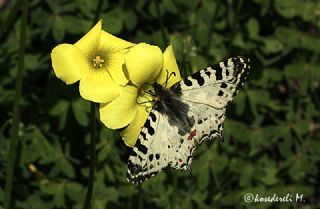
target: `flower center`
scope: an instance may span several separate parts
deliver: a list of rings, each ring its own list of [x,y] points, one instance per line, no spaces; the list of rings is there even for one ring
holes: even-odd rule
[[[93,61],[93,66],[96,68],[102,68],[105,61],[106,60],[102,59],[98,54],[92,61]]]
[[[148,84],[145,84],[139,89],[139,93],[136,101],[138,105],[141,105],[146,107],[150,109],[156,100],[157,96],[152,85]]]

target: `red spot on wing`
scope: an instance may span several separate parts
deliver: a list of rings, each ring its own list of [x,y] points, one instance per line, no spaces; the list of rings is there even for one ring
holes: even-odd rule
[[[188,140],[192,140],[193,137],[196,136],[196,130],[193,130],[188,137]]]
[[[179,159],[179,162],[182,163],[182,159]]]

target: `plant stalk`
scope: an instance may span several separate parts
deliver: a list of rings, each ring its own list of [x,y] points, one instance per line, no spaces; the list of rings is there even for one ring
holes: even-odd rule
[[[24,59],[26,40],[27,21],[28,17],[28,0],[23,0],[23,7],[21,25],[20,32],[19,55],[17,76],[15,90],[15,94],[13,108],[13,116],[11,132],[11,138],[9,142],[8,159],[8,166],[6,176],[5,188],[4,197],[4,209],[10,209],[12,200],[12,188],[14,172],[15,167],[16,153],[19,134],[20,114],[20,101],[22,89],[23,79],[24,63]]]
[[[90,159],[89,176],[87,189],[85,201],[83,209],[90,209],[91,207],[92,198],[94,186],[95,171],[96,157],[96,103],[92,102],[91,101],[90,108]],[[94,26],[98,20],[102,9],[103,4],[103,0],[98,0],[98,1],[93,21],[93,25],[91,26]]]
[[[86,209],[90,209],[92,196],[93,192],[94,182],[95,173],[96,153],[95,144],[96,146],[96,126],[95,128],[96,123],[96,119],[95,115],[96,109],[96,104],[93,102],[91,102],[90,119],[90,160],[89,175],[87,191],[86,196],[85,203],[83,208]]]
[[[169,42],[164,26],[162,21],[160,8],[159,1],[160,0],[153,0],[155,1],[155,5],[156,9],[157,17],[160,28],[163,41],[165,45],[165,48],[169,43]]]

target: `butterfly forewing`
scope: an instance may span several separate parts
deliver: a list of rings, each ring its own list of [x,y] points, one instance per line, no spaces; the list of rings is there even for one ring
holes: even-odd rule
[[[163,96],[163,101],[159,101],[167,108],[171,108],[176,111],[165,111],[161,108],[154,106],[148,118],[143,127],[129,158],[127,177],[130,183],[140,183],[169,166],[178,169],[189,169],[192,159],[192,154],[196,147],[196,142],[200,143],[207,139],[211,139],[217,136],[222,137],[222,126],[225,116],[226,106],[233,98],[237,94],[239,87],[243,85],[250,68],[250,63],[249,59],[242,57],[235,57],[215,65],[209,67],[187,77],[173,85],[168,91],[171,98],[166,103],[167,98]],[[183,122],[177,121],[175,116],[179,116]],[[178,111],[181,106],[181,112]],[[182,118],[181,114],[184,114]]]
[[[243,84],[249,72],[250,66],[250,60],[243,57],[235,57],[204,69],[190,76],[175,84],[172,88],[173,90],[177,89],[182,92],[181,100],[190,106],[190,109],[194,114],[196,121],[195,126],[198,134],[197,138],[200,143],[205,139],[209,139],[218,136],[222,137],[223,122],[225,118],[225,112],[227,104],[231,101],[238,92],[239,89]]]

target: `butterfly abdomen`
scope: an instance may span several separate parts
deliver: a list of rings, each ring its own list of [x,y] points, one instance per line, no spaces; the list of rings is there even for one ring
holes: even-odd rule
[[[178,132],[180,135],[184,135],[188,133],[190,133],[191,129],[194,124],[194,120],[193,118],[188,116],[189,106],[180,99],[181,95],[179,92],[176,92],[169,88],[162,87],[160,84],[156,84],[155,88],[154,88],[159,99],[155,104],[155,109],[161,114],[168,116],[169,123],[171,126],[175,126],[178,128]]]

